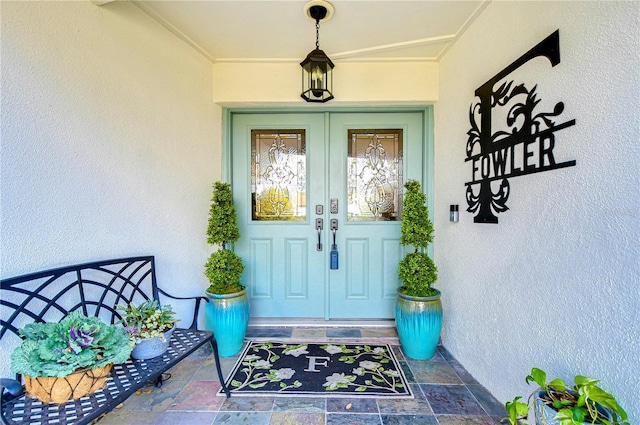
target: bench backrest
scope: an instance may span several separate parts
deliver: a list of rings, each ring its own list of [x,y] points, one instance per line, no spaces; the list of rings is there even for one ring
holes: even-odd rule
[[[153,256],[144,256],[94,262],[58,268],[16,277],[0,280],[0,319],[1,323],[0,338],[3,346],[17,346],[21,340],[10,341],[2,341],[3,337],[19,338],[18,330],[26,324],[34,322],[57,322],[70,312],[78,310],[89,316],[96,316],[111,324],[121,319],[120,311],[116,310],[116,306],[131,303],[138,304],[150,298],[159,299]]]

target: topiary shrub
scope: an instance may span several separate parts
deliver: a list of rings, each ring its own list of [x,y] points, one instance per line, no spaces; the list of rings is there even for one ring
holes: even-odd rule
[[[244,269],[241,258],[226,246],[230,243],[236,242],[240,236],[236,220],[236,213],[233,201],[233,196],[230,183],[215,182],[211,202],[207,231],[207,243],[214,245],[221,245],[221,249],[211,254],[205,266],[205,274],[211,283],[207,291],[214,294],[228,294],[238,292],[245,288],[240,283],[240,279]]]
[[[207,231],[207,242],[213,245],[220,244],[224,250],[228,242],[232,243],[237,241],[240,236],[236,221],[236,214],[231,187],[230,183],[218,182],[214,182],[214,188],[211,200]]]
[[[403,205],[400,243],[405,246],[413,246],[415,251],[406,255],[399,264],[398,274],[402,284],[399,292],[414,297],[424,297],[436,295],[437,291],[430,286],[437,280],[437,268],[434,262],[424,250],[433,240],[433,225],[429,217],[426,195],[422,191],[421,184],[415,180],[408,180],[404,186],[406,190]]]
[[[430,285],[437,280],[437,269],[434,262],[427,253],[421,252],[414,252],[406,255],[399,264],[398,271],[399,276],[403,284],[401,290],[404,294],[416,297],[426,297],[435,295],[437,292]]]
[[[240,279],[244,269],[241,258],[232,251],[226,249],[222,249],[211,254],[205,266],[205,274],[211,283],[207,291],[214,294],[227,294],[241,291],[245,287],[240,284]]]

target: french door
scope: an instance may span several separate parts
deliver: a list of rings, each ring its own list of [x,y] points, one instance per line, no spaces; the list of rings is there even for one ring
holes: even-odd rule
[[[231,121],[232,182],[241,236],[234,248],[245,264],[243,282],[248,288],[252,317],[348,319],[384,319],[393,317],[398,280],[397,265],[404,252],[399,244],[401,220],[402,186],[407,179],[422,180],[425,154],[424,112],[357,113],[337,112],[313,113],[233,113]]]

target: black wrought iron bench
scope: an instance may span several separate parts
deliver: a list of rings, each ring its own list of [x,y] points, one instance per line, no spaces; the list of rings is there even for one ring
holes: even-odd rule
[[[101,317],[106,323],[115,324],[121,317],[115,306],[139,302],[152,298],[162,302],[160,295],[175,300],[193,300],[195,304],[192,323],[188,329],[176,329],[171,337],[168,351],[161,356],[148,360],[129,360],[124,364],[114,366],[105,388],[91,395],[59,405],[51,403],[43,403],[22,393],[20,379],[2,379],[1,419],[4,424],[87,424],[114,408],[138,390],[150,383],[161,386],[164,373],[199,348],[209,343],[213,350],[219,379],[226,396],[230,396],[222,375],[216,341],[212,332],[197,330],[197,319],[201,301],[209,302],[206,297],[175,297],[157,287],[154,256],[145,256],[95,262],[59,268],[1,280],[0,311],[0,342],[7,359],[9,354],[20,342],[18,330],[26,324],[36,321],[57,322],[69,313],[78,310],[89,316]]]

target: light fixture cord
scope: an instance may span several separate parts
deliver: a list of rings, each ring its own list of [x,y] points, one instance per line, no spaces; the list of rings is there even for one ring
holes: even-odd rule
[[[318,19],[316,19],[316,49],[320,50],[319,49],[319,33],[320,23],[319,25],[320,20]]]

